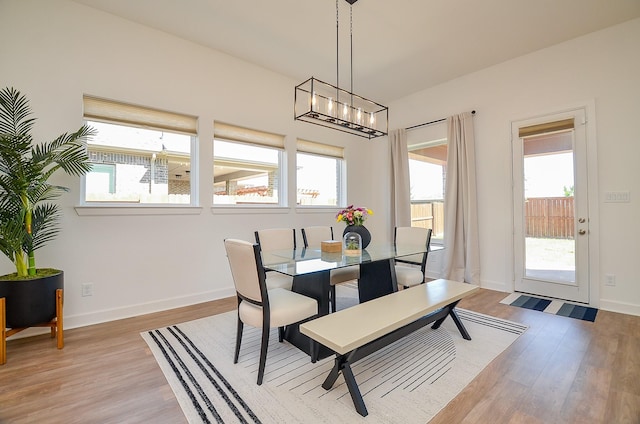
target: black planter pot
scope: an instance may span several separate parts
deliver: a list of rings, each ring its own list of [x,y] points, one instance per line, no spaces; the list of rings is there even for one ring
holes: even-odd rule
[[[64,275],[62,270],[57,274],[32,280],[26,280],[14,281],[8,280],[0,281],[0,297],[6,298],[6,324],[8,328],[15,328],[30,327],[34,325],[51,321],[56,315],[56,289],[64,289]]]
[[[366,248],[371,242],[371,235],[368,229],[361,225],[348,225],[343,232],[343,237],[349,232],[354,232],[358,233],[361,237],[362,241],[362,249]]]

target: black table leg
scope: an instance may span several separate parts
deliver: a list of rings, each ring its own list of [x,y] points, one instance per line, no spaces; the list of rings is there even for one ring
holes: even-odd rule
[[[293,282],[292,291],[296,292],[315,299],[318,303],[318,316],[322,316],[329,313],[329,294],[330,286],[329,271],[315,273],[298,275],[294,277]],[[334,353],[324,346],[312,341],[309,337],[303,334],[299,330],[299,323],[287,326],[285,330],[284,339],[304,352],[310,355],[312,362],[331,356]],[[315,317],[309,319],[314,319]]]
[[[360,264],[360,277],[358,281],[359,298],[361,303],[398,291],[395,270],[395,263],[394,259],[368,262]]]

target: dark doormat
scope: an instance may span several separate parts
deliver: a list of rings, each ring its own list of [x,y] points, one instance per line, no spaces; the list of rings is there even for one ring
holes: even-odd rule
[[[561,300],[553,299],[546,299],[518,293],[512,293],[500,302],[501,303],[523,308],[535,310],[557,315],[594,322],[598,311],[598,309],[566,302]]]

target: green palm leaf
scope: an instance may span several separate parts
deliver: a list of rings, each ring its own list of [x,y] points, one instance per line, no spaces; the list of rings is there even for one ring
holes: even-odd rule
[[[15,263],[19,275],[26,274],[26,266],[22,262],[26,253],[29,257],[29,274],[35,273],[35,264],[34,251],[44,246],[59,234],[60,211],[57,205],[51,202],[69,189],[59,185],[53,185],[48,182],[51,176],[60,169],[71,176],[82,176],[92,168],[86,151],[86,140],[96,134],[95,130],[85,124],[74,132],[62,134],[50,142],[35,143],[30,133],[36,120],[31,117],[31,111],[26,97],[13,88],[5,88],[0,91],[0,251]]]

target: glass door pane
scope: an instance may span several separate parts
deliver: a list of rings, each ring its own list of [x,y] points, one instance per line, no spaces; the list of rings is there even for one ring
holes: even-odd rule
[[[564,284],[576,284],[576,252],[574,228],[574,159],[572,143],[572,131],[557,132],[524,138],[524,176],[525,248],[525,277]]]

